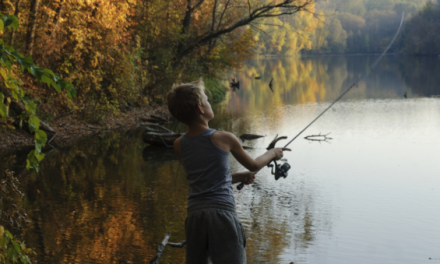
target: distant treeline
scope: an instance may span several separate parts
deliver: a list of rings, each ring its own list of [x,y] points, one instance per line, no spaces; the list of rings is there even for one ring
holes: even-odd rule
[[[327,54],[356,53],[380,53],[385,49],[396,32],[401,20],[402,13],[405,12],[403,29],[396,42],[391,48],[390,52],[422,55],[427,54],[440,54],[440,9],[438,0],[434,2],[425,0],[316,0],[313,17],[304,12],[301,16],[273,18],[268,19],[258,26],[261,31],[255,30],[254,37],[258,44],[256,45],[257,53],[261,55]]]
[[[439,4],[424,0],[332,0],[334,1],[327,0],[316,6],[318,10],[322,12],[325,22],[326,42],[322,45],[315,45],[308,51],[304,50],[305,53],[378,53],[383,51],[390,41],[395,33],[399,25],[402,13],[405,12],[405,22],[403,30],[397,41],[391,48],[390,52],[400,52],[410,54],[440,54],[440,9]]]

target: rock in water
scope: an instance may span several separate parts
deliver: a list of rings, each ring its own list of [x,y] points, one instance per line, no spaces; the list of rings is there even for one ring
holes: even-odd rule
[[[250,134],[242,134],[240,137],[240,138],[242,141],[243,143],[246,140],[254,140],[265,136],[260,135]]]

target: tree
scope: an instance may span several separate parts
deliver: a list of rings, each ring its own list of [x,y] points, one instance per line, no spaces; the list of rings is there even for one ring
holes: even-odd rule
[[[193,52],[196,48],[204,46],[213,41],[219,40],[226,35],[231,33],[236,30],[246,26],[258,27],[255,22],[265,18],[278,17],[292,15],[301,11],[307,11],[307,9],[312,2],[311,0],[287,0],[276,2],[271,2],[268,4],[263,4],[258,1],[247,1],[247,6],[244,1],[235,1],[227,0],[221,5],[217,6],[218,1],[214,1],[212,23],[202,28],[194,34],[189,34],[191,29],[191,21],[194,13],[198,8],[202,8],[203,4],[209,5],[208,1],[200,0],[194,5],[191,4],[191,0],[187,0],[187,7],[184,18],[182,22],[182,32],[183,36],[178,45],[176,56],[176,61],[180,60],[185,56]],[[227,17],[230,19],[225,19]]]
[[[337,19],[335,19],[329,28],[328,43],[332,53],[344,53],[346,47],[347,35],[346,31],[342,28],[341,22]]]

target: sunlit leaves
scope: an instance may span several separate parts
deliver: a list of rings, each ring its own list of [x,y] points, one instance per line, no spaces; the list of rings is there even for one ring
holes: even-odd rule
[[[26,70],[38,80],[48,85],[49,89],[52,86],[57,92],[66,91],[69,98],[75,98],[77,94],[75,88],[72,83],[63,79],[52,71],[48,69],[41,68],[34,63],[30,55],[25,56],[16,51],[13,47],[5,45],[3,40],[0,39],[0,63],[2,67],[0,69],[0,74],[6,87],[11,90],[14,99],[20,101],[24,104],[27,113],[21,113],[20,118],[20,129],[24,121],[28,117],[28,123],[30,132],[35,134],[35,150],[31,151],[27,158],[27,169],[33,168],[38,172],[38,164],[44,157],[42,150],[47,140],[47,136],[45,132],[39,129],[40,125],[40,119],[36,116],[37,108],[37,104],[25,96],[25,90],[20,87],[21,82],[11,70],[14,63],[18,63],[22,71]],[[17,29],[20,24],[17,17],[10,15],[4,15],[0,14],[0,30],[3,31],[5,27],[12,29]],[[0,116],[4,119],[8,117],[8,107],[3,102],[4,97],[2,93],[0,99]],[[12,248],[10,248],[7,254],[13,254]],[[3,69],[6,68],[8,72]]]
[[[1,92],[0,95],[0,116],[4,119],[6,119],[8,115],[8,110],[7,106],[3,103],[4,99],[4,96]]]
[[[18,18],[12,15],[6,15],[8,14],[2,15],[0,14],[2,22],[4,23],[4,27],[6,27],[17,30],[19,26],[19,22]]]
[[[31,116],[29,119],[29,129],[31,132],[35,132],[39,127],[40,125],[40,121],[38,117],[36,116]]]
[[[5,230],[3,226],[0,226],[0,263],[11,263],[32,264],[27,254],[36,253],[31,250],[33,249],[28,249],[24,243],[14,239],[13,235],[7,230]]]
[[[26,162],[27,163],[26,166],[27,169],[35,169],[38,173],[39,167],[39,166],[37,158],[35,156],[35,150],[33,150],[28,154]]]

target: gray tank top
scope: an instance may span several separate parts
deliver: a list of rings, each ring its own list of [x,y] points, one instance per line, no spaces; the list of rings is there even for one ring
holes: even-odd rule
[[[216,130],[212,129],[208,129],[196,136],[183,135],[180,140],[181,148],[180,154],[181,162],[186,172],[189,185],[189,190],[188,207],[197,204],[209,202],[224,202],[229,203],[235,206],[235,202],[233,194],[232,183],[232,177],[230,172],[229,159],[229,153],[216,146],[212,141],[211,136]]]

